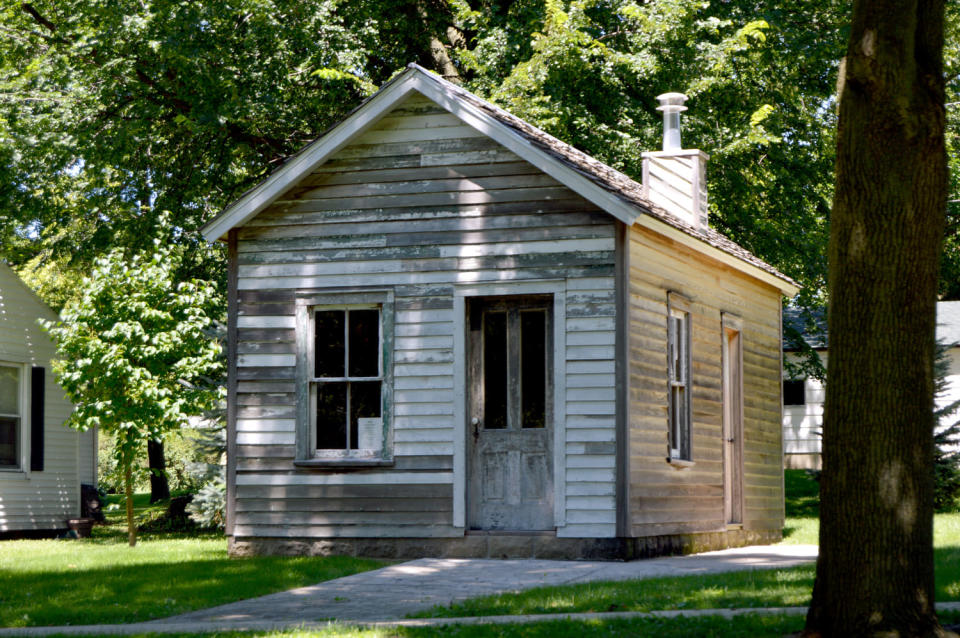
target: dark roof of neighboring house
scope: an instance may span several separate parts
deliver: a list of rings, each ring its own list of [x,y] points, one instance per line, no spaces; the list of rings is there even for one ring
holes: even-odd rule
[[[799,332],[806,344],[812,348],[819,350],[828,349],[828,340],[826,314],[824,309],[804,309],[789,307],[784,309],[783,314],[784,333],[783,338],[783,350],[788,351],[794,351],[798,350],[797,344],[790,342],[790,327]],[[937,341],[950,346],[960,346],[960,301],[942,301],[937,303],[937,326],[936,335]]]
[[[793,339],[799,336],[809,347],[819,350],[826,349],[828,344],[826,314],[825,310],[820,308],[810,309],[805,309],[793,307],[786,307],[783,311],[783,350],[788,351],[798,351],[800,346]]]

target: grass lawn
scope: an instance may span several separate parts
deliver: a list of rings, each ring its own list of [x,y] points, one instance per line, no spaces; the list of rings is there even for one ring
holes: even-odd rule
[[[343,557],[267,557],[228,559],[225,538],[219,534],[143,534],[134,549],[127,546],[123,511],[107,511],[107,516],[115,524],[95,527],[93,538],[80,540],[24,540],[0,542],[0,626],[18,626],[133,622],[163,617],[336,578],[382,566],[384,562]],[[137,516],[142,519],[152,516],[157,508],[147,507],[145,495],[137,499]]]

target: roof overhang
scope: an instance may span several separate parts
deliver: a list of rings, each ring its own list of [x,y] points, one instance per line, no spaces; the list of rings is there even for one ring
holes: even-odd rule
[[[643,215],[637,221],[637,225],[648,229],[716,260],[734,269],[761,281],[779,290],[783,295],[791,298],[800,292],[800,287],[776,276],[758,267],[692,236],[650,215]]]

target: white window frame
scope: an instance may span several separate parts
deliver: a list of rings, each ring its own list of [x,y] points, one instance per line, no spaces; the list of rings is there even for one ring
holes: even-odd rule
[[[691,345],[691,317],[689,301],[673,292],[668,295],[667,330],[667,388],[668,462],[692,462],[692,406],[691,397],[692,391],[691,372],[692,368]],[[683,388],[682,418],[676,418],[677,406],[674,399],[676,388]],[[679,331],[674,327],[679,325]]]
[[[347,290],[325,292],[307,291],[298,293],[296,298],[297,388],[296,456],[295,465],[303,467],[384,465],[392,463],[392,363],[394,312],[393,292],[388,290]],[[317,377],[315,363],[315,312],[325,310],[364,310],[379,309],[379,377]],[[349,428],[347,428],[347,447],[340,449],[317,449],[316,401],[318,384],[329,382],[353,382],[357,381],[379,381],[381,385],[381,417],[382,435],[379,448],[349,449]],[[349,339],[345,339],[345,363],[349,361]],[[346,416],[349,425],[349,407]]]
[[[18,389],[19,415],[5,414],[0,414],[0,416],[18,418],[19,422],[17,430],[17,465],[0,465],[0,472],[17,473],[24,473],[26,469],[26,461],[28,453],[28,444],[29,434],[26,430],[26,425],[29,420],[29,383],[27,373],[29,369],[25,364],[5,360],[0,362],[0,367],[17,369],[18,373],[19,385]]]

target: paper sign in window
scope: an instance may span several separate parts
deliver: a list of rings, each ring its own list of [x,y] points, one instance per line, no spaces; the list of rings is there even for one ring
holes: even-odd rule
[[[358,448],[366,450],[380,450],[382,446],[383,431],[382,418],[358,418]]]

